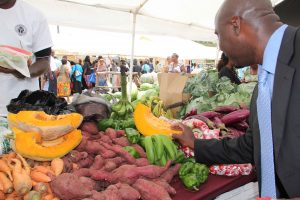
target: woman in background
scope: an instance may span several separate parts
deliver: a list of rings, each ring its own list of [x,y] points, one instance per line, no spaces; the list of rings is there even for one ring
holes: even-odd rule
[[[107,74],[105,72],[107,72],[107,67],[103,58],[100,58],[98,62],[97,71],[98,72],[104,72],[103,74],[97,74],[97,78],[99,86],[107,86]]]
[[[83,89],[90,89],[92,87],[92,83],[89,82],[89,78],[93,70],[90,68],[92,68],[92,64],[90,60],[90,56],[87,55],[84,60],[83,69],[83,79],[82,81]]]
[[[217,69],[219,73],[219,78],[224,77],[228,77],[231,81],[231,82],[236,84],[240,84],[241,82],[236,73],[234,65],[224,53],[223,52],[220,61],[218,62]]]
[[[67,97],[67,101],[69,102],[69,97],[71,93],[70,82],[71,82],[70,77],[70,73],[67,66],[67,60],[63,59],[62,61],[62,65],[58,68],[56,73],[57,77],[57,96],[62,97]]]
[[[82,92],[82,83],[83,69],[81,65],[77,64],[72,61],[71,62],[72,70],[70,74],[73,84],[73,93],[77,93],[81,94]]]

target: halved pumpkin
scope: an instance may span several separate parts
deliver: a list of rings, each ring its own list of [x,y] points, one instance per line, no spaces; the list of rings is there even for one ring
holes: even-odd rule
[[[134,112],[134,119],[136,127],[140,133],[144,135],[144,136],[148,136],[158,134],[170,135],[173,134],[181,134],[182,132],[183,131],[178,131],[171,129],[171,124],[154,116],[152,113],[150,108],[140,103],[136,106],[136,108]]]
[[[12,143],[13,149],[18,153],[27,158],[39,161],[48,161],[61,157],[65,155],[75,148],[80,143],[82,139],[82,135],[80,130],[75,130],[63,136],[63,140],[58,143],[59,144],[55,144],[48,146],[44,146],[39,133],[31,132],[25,132],[16,128],[12,128],[15,138]]]
[[[83,116],[77,113],[74,113],[62,115],[49,115],[42,111],[21,111],[16,114],[8,113],[8,121],[10,128],[17,128],[27,132],[35,132],[40,133],[43,140],[53,140],[58,138],[78,128],[83,120]]]

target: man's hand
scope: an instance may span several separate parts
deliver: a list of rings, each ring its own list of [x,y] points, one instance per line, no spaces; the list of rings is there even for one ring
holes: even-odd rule
[[[172,137],[177,140],[184,146],[191,147],[189,148],[194,149],[194,142],[196,138],[195,137],[192,131],[192,129],[185,125],[181,123],[176,124],[172,125],[172,129],[177,130],[181,130],[184,132],[181,134],[173,134]]]
[[[12,74],[13,75],[17,78],[20,79],[24,79],[25,77],[25,76],[16,70],[12,69],[8,69],[6,68],[0,67],[0,73]]]

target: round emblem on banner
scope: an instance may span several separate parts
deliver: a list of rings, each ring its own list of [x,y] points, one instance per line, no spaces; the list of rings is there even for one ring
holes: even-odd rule
[[[27,33],[27,29],[24,25],[20,24],[18,25],[16,25],[15,30],[18,34],[20,36],[22,36],[26,34]]]

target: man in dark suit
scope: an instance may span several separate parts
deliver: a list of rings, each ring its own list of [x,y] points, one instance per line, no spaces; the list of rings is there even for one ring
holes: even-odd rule
[[[196,140],[191,130],[182,124],[178,124],[176,128],[181,128],[185,134],[172,136],[179,142],[194,149],[197,162],[205,163],[209,165],[221,163],[252,163],[256,165],[257,174],[259,182],[260,196],[267,196],[275,198],[291,198],[300,197],[300,156],[299,152],[300,140],[300,31],[296,28],[282,24],[275,13],[269,0],[225,0],[216,17],[215,26],[215,31],[219,38],[220,47],[235,64],[243,66],[259,63],[259,82],[254,91],[250,108],[251,114],[249,120],[250,127],[245,135],[235,139],[211,140]]]

